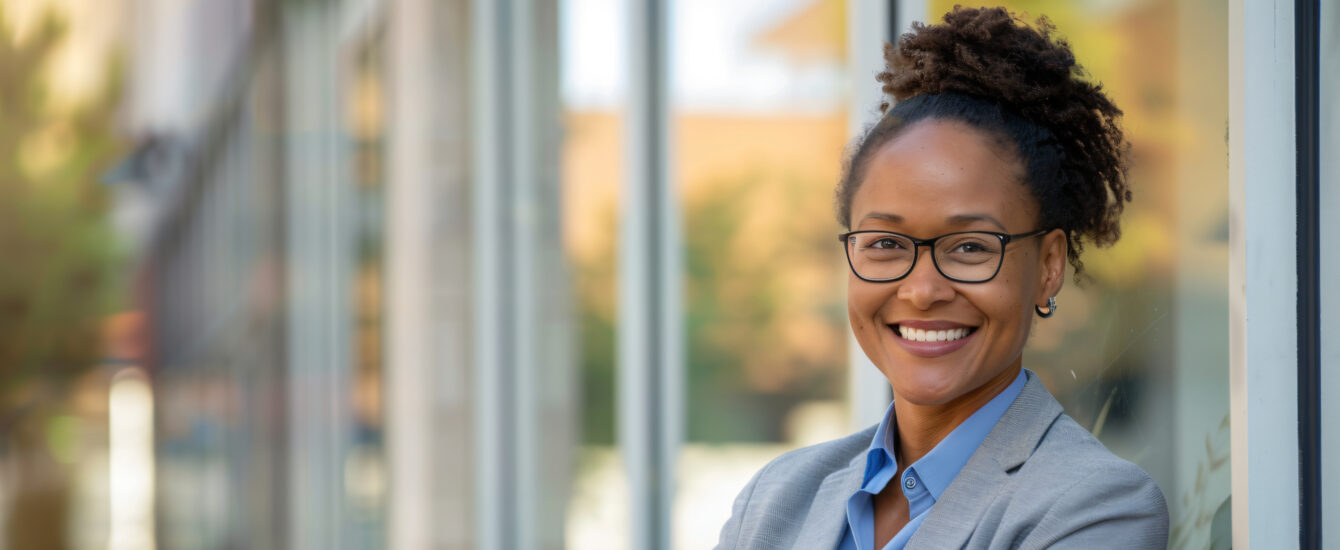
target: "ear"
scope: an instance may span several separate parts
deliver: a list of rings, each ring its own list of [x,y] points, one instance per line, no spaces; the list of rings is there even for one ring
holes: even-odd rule
[[[1041,237],[1041,248],[1038,260],[1039,264],[1039,294],[1034,297],[1034,305],[1041,307],[1046,307],[1047,298],[1056,296],[1063,286],[1066,270],[1068,243],[1066,232],[1060,229],[1054,229]]]

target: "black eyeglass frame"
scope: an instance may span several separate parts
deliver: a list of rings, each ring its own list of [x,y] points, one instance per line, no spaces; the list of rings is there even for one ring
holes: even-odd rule
[[[904,279],[913,272],[919,257],[919,248],[923,246],[930,247],[932,262],[938,273],[951,281],[968,284],[977,284],[989,282],[997,276],[1003,263],[1007,245],[1011,242],[1045,234],[1052,229],[1040,229],[1035,231],[1017,234],[1010,234],[988,231],[967,231],[950,233],[927,239],[918,239],[904,234],[880,230],[861,230],[848,232],[838,235],[838,240],[842,242],[849,267],[854,275],[863,281],[876,283],[895,282]],[[939,265],[934,246],[939,240],[965,234],[988,234],[996,237],[1001,241],[1000,258],[991,276],[981,280],[967,280],[951,277],[944,272]],[[894,278],[882,279],[874,279],[863,276],[856,269],[851,257],[852,244],[848,240],[855,235],[872,233],[892,235],[912,242],[914,246],[911,264],[904,274]]]

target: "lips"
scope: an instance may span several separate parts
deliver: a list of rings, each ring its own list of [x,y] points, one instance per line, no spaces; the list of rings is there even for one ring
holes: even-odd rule
[[[888,325],[895,340],[902,348],[911,354],[919,357],[930,358],[946,355],[959,349],[971,341],[976,332],[977,327],[946,321],[918,321],[909,320]]]

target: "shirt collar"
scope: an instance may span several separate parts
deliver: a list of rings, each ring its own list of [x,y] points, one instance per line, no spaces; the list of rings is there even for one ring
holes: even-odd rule
[[[916,475],[934,498],[938,498],[962,469],[1022,390],[1028,377],[1032,374],[1024,368],[1009,386],[972,414],[921,459],[907,467],[903,476]],[[863,489],[878,494],[896,471],[896,462],[893,452],[894,408],[892,402],[877,429],[868,452]]]

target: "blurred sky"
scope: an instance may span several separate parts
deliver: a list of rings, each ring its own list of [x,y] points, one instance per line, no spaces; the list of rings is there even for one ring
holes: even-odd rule
[[[813,71],[797,70],[782,52],[758,47],[754,38],[817,0],[683,0],[672,3],[671,41],[670,45],[672,100],[676,108],[699,111],[724,111],[829,110],[840,106],[832,102],[832,89],[821,89],[839,80],[818,72],[834,70],[832,65],[812,67]],[[596,110],[618,107],[626,88],[628,39],[626,0],[569,0],[561,3],[561,84],[564,103],[571,109]]]
[[[677,108],[701,111],[773,111],[781,109],[828,110],[837,106],[823,100],[834,96],[829,89],[803,93],[806,88],[830,86],[834,79],[796,71],[782,52],[756,47],[755,36],[815,1],[811,0],[733,0],[727,3],[708,0],[681,0],[672,3],[672,98]],[[66,106],[91,96],[102,82],[131,17],[128,0],[0,0],[8,23],[14,27],[19,41],[27,37],[46,10],[54,10],[66,18],[70,29],[50,68],[55,107]],[[627,77],[627,0],[562,0],[561,5],[561,84],[564,103],[570,108],[584,110],[613,109],[620,105]]]

